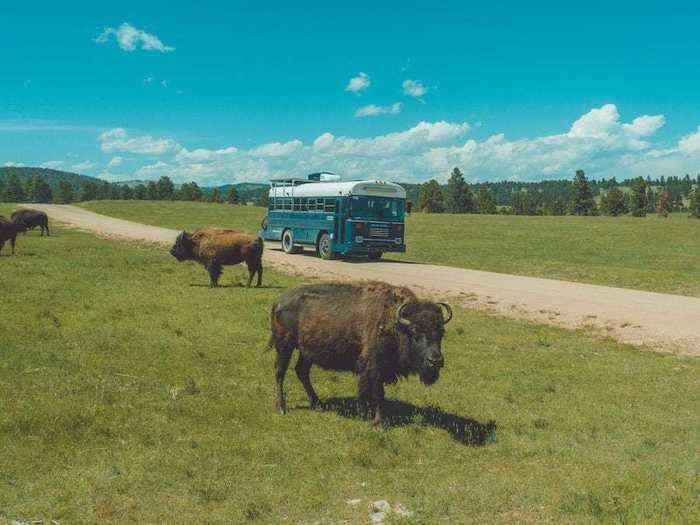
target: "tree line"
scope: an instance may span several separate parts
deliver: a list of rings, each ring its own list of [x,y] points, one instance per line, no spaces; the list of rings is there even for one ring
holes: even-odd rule
[[[454,167],[446,186],[442,186],[435,180],[431,180],[415,188],[407,187],[409,199],[416,198],[418,210],[430,213],[464,213],[532,215],[602,215],[616,216],[629,214],[640,218],[652,212],[665,217],[671,212],[688,211],[694,217],[700,216],[700,174],[694,180],[690,176],[653,179],[638,178],[624,180],[621,184],[614,179],[589,180],[583,170],[577,170],[573,181],[563,180],[528,183],[507,181],[469,185],[458,167]]]
[[[67,204],[78,201],[103,200],[165,200],[202,201],[220,203],[239,204],[241,200],[235,186],[229,186],[224,195],[218,187],[205,193],[196,182],[186,183],[177,188],[169,177],[165,176],[156,181],[151,181],[130,186],[126,184],[110,183],[106,181],[84,181],[78,185],[61,178],[53,190],[45,178],[39,174],[23,179],[12,173],[9,177],[0,180],[0,202],[17,202],[60,203]]]

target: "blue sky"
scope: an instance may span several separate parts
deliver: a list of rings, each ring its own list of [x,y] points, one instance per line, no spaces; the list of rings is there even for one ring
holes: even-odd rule
[[[0,7],[0,67],[0,165],[42,165],[73,170],[111,180],[168,176],[178,181],[195,180],[204,184],[266,180],[272,176],[331,170],[352,177],[374,177],[406,181],[445,180],[454,165],[461,167],[469,180],[569,178],[580,167],[593,176],[670,175],[700,172],[700,7],[690,2],[582,2],[562,7],[563,2],[476,2],[435,2],[412,8],[405,2],[265,2],[151,2],[121,2],[117,4],[41,2]]]

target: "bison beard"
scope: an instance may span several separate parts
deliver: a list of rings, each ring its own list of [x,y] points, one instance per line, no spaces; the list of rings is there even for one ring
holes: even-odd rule
[[[287,413],[283,387],[284,377],[294,350],[300,350],[295,371],[307,394],[311,407],[317,407],[320,402],[310,380],[310,369],[314,364],[326,369],[354,372],[359,375],[358,398],[363,407],[373,408],[375,412],[374,425],[379,428],[382,424],[382,407],[384,399],[384,385],[394,383],[400,378],[417,373],[424,384],[431,385],[437,381],[444,362],[441,347],[445,324],[451,319],[452,313],[449,305],[419,300],[409,289],[378,282],[357,284],[330,283],[304,286],[285,292],[272,307],[270,345],[276,348],[276,405],[281,414]],[[449,317],[443,318],[443,308]]]
[[[262,264],[263,242],[261,238],[252,236],[236,230],[217,228],[203,228],[191,234],[184,231],[180,233],[169,253],[180,262],[188,260],[193,260],[202,264],[208,271],[210,278],[210,287],[217,287],[219,278],[225,265],[235,265],[245,261],[249,272],[248,286],[250,287],[254,276],[257,272],[257,287],[261,286],[263,270]]]

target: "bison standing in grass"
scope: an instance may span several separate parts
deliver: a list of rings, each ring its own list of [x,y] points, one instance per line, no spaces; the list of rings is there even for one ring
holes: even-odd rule
[[[374,426],[381,429],[385,384],[392,384],[402,377],[417,374],[426,386],[437,382],[444,361],[441,346],[445,326],[453,316],[448,304],[420,300],[409,289],[378,282],[357,284],[328,283],[303,286],[287,291],[272,307],[270,345],[276,348],[276,405],[283,415],[286,411],[283,382],[294,348],[300,351],[295,371],[307,394],[312,409],[321,403],[310,381],[310,369],[314,364],[326,369],[354,372],[359,375],[358,399],[362,406],[375,409]]]
[[[209,227],[197,230],[191,234],[185,231],[179,234],[170,252],[179,262],[193,260],[202,264],[209,271],[210,281],[210,287],[217,287],[219,278],[225,265],[235,265],[245,261],[249,272],[248,286],[250,287],[254,276],[257,272],[257,287],[261,286],[263,270],[262,262],[263,248],[263,239],[235,230]]]
[[[11,216],[12,221],[16,223],[21,223],[25,225],[27,229],[32,229],[39,226],[41,229],[41,235],[43,236],[45,231],[47,236],[50,236],[50,233],[48,223],[48,217],[46,213],[41,211],[30,209],[21,209],[12,213]]]
[[[0,253],[4,245],[7,240],[10,240],[11,244],[12,255],[15,255],[15,250],[16,238],[19,233],[26,232],[26,226],[21,223],[16,223],[12,222],[3,216],[0,216]]]

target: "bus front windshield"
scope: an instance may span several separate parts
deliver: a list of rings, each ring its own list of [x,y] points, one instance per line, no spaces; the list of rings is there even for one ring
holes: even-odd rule
[[[352,196],[351,213],[353,218],[388,221],[403,221],[404,217],[404,206],[405,202],[403,199],[380,197]]]

